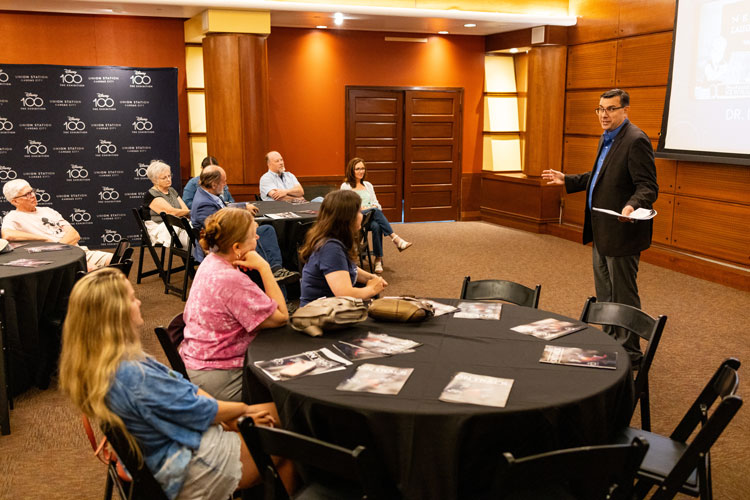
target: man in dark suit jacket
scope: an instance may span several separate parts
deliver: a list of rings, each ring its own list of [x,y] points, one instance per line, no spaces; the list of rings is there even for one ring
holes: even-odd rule
[[[614,302],[641,307],[637,284],[637,276],[640,253],[651,245],[653,220],[640,221],[624,218],[639,208],[651,209],[658,195],[658,190],[652,145],[646,134],[628,120],[629,95],[621,89],[613,89],[602,94],[596,111],[604,132],[599,142],[597,157],[591,172],[575,175],[566,175],[556,170],[545,170],[542,175],[550,184],[564,185],[567,193],[586,191],[587,195],[583,236],[583,244],[593,241],[593,263],[596,294],[599,301]],[[627,334],[623,329],[615,329],[610,333],[623,342],[635,364],[640,362],[640,348],[637,336]],[[622,217],[592,211],[592,207],[607,209],[620,213]]]
[[[226,184],[226,174],[222,167],[215,165],[204,167],[200,175],[199,184],[194,197],[191,212],[191,221],[194,228],[203,229],[205,221],[209,216],[227,206],[225,202],[219,196],[223,191]],[[270,265],[277,282],[281,285],[294,282],[299,280],[299,273],[289,271],[282,266],[282,258],[274,226],[264,225],[257,228],[258,242],[256,250]],[[200,246],[195,246],[194,256],[199,263],[204,259],[204,252]],[[247,209],[257,213],[257,207],[247,204]]]

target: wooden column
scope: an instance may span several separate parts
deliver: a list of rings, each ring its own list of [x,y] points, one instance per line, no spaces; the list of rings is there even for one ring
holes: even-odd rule
[[[263,158],[268,149],[268,117],[269,109],[266,35],[225,33],[207,34],[203,42],[203,47],[208,154],[216,157],[227,172],[228,183],[233,193],[244,194],[256,192],[260,176],[267,170]]]
[[[546,169],[561,170],[564,118],[566,57],[567,51],[566,46],[543,46],[532,48],[528,54],[528,87],[526,117],[526,130],[524,154],[525,159],[523,170],[526,175],[532,177],[541,176],[541,172]]]

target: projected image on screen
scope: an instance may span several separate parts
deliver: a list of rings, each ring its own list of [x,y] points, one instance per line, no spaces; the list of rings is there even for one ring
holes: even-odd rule
[[[661,136],[657,155],[665,157],[750,164],[750,0],[680,0],[677,6],[672,65]]]

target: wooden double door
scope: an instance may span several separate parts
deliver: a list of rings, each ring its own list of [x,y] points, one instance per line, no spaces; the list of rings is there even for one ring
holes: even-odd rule
[[[346,160],[356,157],[363,158],[367,165],[367,180],[373,184],[386,217],[393,222],[402,221],[402,207],[404,222],[413,222],[458,219],[461,170],[461,122],[463,89],[410,89],[383,87],[350,87],[346,87]]]

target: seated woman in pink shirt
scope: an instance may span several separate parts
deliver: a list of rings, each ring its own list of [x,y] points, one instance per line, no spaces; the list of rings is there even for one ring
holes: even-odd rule
[[[184,312],[185,328],[181,352],[191,381],[219,400],[241,401],[241,375],[246,348],[260,329],[280,327],[287,323],[289,317],[285,300],[268,263],[255,250],[257,238],[256,232],[257,224],[249,211],[225,207],[207,218],[200,243],[207,256],[197,270]],[[263,292],[239,267],[258,271],[265,288]]]

